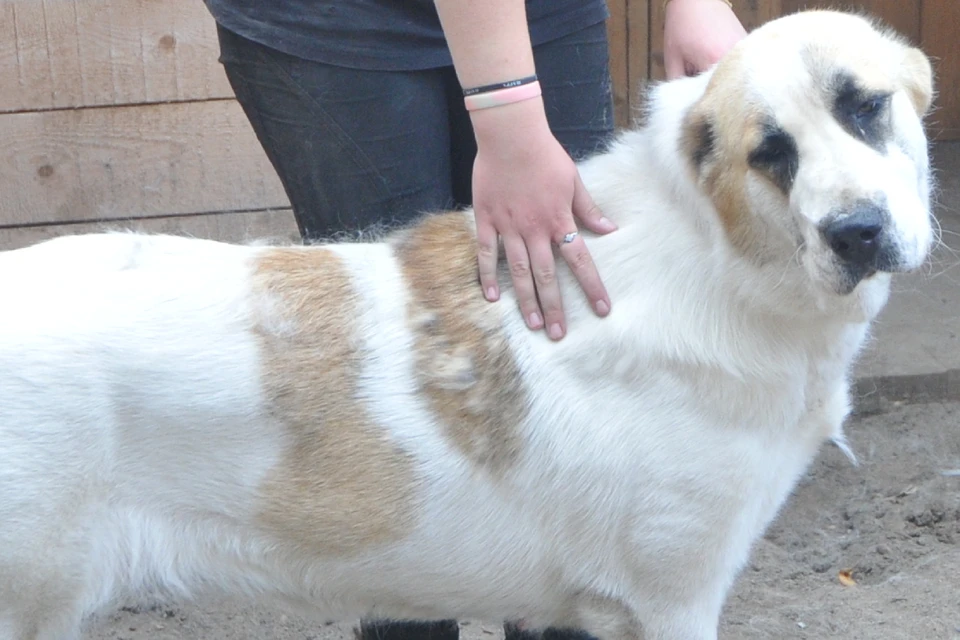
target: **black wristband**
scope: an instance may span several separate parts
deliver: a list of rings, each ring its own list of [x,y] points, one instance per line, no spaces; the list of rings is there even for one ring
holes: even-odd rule
[[[524,85],[537,81],[537,75],[535,74],[527,77],[500,83],[491,84],[463,90],[463,96],[466,97],[473,95]]]

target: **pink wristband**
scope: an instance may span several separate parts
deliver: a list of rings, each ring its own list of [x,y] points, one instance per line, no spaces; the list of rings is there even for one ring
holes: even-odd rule
[[[540,96],[542,92],[539,82],[535,81],[531,83],[468,96],[464,98],[465,108],[470,111],[495,107],[523,101]]]

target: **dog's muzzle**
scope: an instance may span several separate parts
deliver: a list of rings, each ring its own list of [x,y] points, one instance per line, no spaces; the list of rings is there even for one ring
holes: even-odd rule
[[[843,273],[844,287],[851,290],[862,280],[879,271],[895,271],[900,260],[896,244],[891,240],[889,231],[890,219],[886,208],[871,202],[860,202],[829,218],[820,226],[821,235],[834,254]]]

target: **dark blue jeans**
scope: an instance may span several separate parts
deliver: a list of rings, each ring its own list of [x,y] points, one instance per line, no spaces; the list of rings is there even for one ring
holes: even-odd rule
[[[331,66],[287,55],[220,28],[221,61],[238,99],[283,184],[303,236],[312,239],[384,225],[403,224],[419,214],[471,204],[471,176],[476,147],[468,114],[463,106],[462,91],[452,67],[406,72],[370,71]],[[535,48],[534,54],[550,128],[575,159],[600,149],[613,131],[612,93],[608,66],[609,54],[605,23],[601,23]]]
[[[237,98],[283,184],[305,241],[378,227],[401,225],[423,213],[471,205],[472,166],[477,147],[453,67],[407,72],[379,72],[336,67],[294,57],[256,43],[220,27],[221,60]],[[536,47],[534,53],[549,124],[560,143],[576,160],[603,148],[614,128],[606,26],[602,22],[566,37]],[[429,623],[363,622],[362,640],[457,640],[457,621],[449,620]],[[543,640],[571,640],[583,636],[548,630]],[[509,625],[505,628],[508,640],[519,640],[528,635]]]

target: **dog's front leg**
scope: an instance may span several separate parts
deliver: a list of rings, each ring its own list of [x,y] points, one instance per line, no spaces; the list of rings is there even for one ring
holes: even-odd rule
[[[646,601],[641,611],[634,612],[626,603],[607,598],[583,597],[577,604],[576,626],[599,640],[716,640],[719,617],[719,607],[698,608],[667,605],[652,609]]]
[[[645,595],[636,594],[632,607],[639,632],[635,635],[642,640],[716,640],[725,591],[719,587],[716,580],[710,580],[709,576],[701,576],[700,588],[691,589],[692,585],[688,580],[685,584],[683,574],[675,576],[676,582],[661,581],[654,589],[645,589]]]
[[[619,600],[587,592],[578,595],[572,608],[575,613],[571,622],[573,627],[584,630],[591,636],[600,640],[641,640],[639,621],[629,606]]]
[[[688,609],[679,609],[671,611],[663,611],[653,615],[648,615],[643,622],[643,640],[717,640],[717,629],[719,622],[719,615],[708,614]]]

